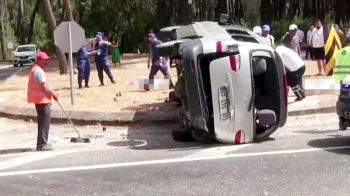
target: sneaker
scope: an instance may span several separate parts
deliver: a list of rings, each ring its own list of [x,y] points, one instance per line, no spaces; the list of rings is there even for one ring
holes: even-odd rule
[[[51,145],[45,145],[43,146],[37,146],[36,150],[37,148],[37,151],[52,151],[53,149]]]

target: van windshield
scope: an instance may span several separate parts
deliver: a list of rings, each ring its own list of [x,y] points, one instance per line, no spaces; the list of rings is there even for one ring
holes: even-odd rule
[[[35,51],[35,47],[33,46],[22,46],[24,47],[19,47],[17,48],[17,52],[30,52]]]

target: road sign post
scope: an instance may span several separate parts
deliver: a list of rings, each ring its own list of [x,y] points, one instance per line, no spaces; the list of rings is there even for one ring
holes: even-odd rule
[[[67,22],[61,22],[54,32],[54,41],[55,45],[65,53],[69,53],[70,82],[71,98],[71,105],[75,105],[74,83],[74,76],[73,57],[73,53],[78,51],[82,46],[85,42],[85,31],[80,25],[73,21],[69,21]]]

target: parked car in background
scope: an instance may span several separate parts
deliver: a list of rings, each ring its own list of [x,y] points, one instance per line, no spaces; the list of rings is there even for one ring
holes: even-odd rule
[[[33,44],[30,44],[26,45],[21,45],[17,47],[15,51],[11,52],[13,53],[13,66],[15,67],[27,65],[31,65],[35,63],[36,59],[36,54],[41,51],[40,50],[37,45]]]

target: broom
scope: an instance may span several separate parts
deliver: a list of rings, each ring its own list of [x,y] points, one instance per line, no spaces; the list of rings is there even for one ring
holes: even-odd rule
[[[56,101],[59,106],[65,115],[68,120],[70,124],[74,129],[77,132],[78,136],[79,137],[72,137],[70,141],[70,142],[77,143],[91,143],[91,139],[86,137],[82,138],[80,134],[76,127],[73,123],[70,118],[65,111],[58,101]]]

